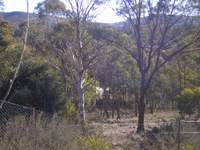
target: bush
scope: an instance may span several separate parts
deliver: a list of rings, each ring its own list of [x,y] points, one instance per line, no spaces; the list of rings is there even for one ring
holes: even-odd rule
[[[191,115],[198,111],[199,110],[199,106],[200,102],[199,104],[200,94],[200,87],[196,87],[194,88],[186,88],[182,91],[181,92],[180,94],[176,96],[177,106],[179,110],[182,117],[184,117],[186,115]]]
[[[94,135],[90,136],[81,138],[78,139],[78,143],[81,143],[79,144],[84,146],[83,147],[87,150],[112,150],[112,145],[102,138],[98,136]]]
[[[75,104],[71,101],[67,101],[64,105],[64,115],[67,119],[72,120],[76,118],[77,114],[77,110]]]
[[[188,144],[184,146],[183,149],[184,150],[197,150],[194,145]]]
[[[88,75],[87,74],[86,79],[84,85],[85,89],[86,89],[84,93],[85,97],[85,104],[87,108],[89,108],[93,106],[94,102],[94,100],[98,99],[99,97],[100,99],[100,95],[96,92],[96,87],[100,86],[99,85],[99,82]]]

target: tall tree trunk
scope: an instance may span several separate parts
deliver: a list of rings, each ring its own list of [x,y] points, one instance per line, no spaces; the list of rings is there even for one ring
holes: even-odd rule
[[[145,90],[144,92],[143,87],[140,92],[140,97],[138,103],[138,122],[137,133],[143,132],[144,130],[144,120],[145,106],[145,101],[144,103],[145,97]]]
[[[85,116],[85,101],[84,97],[83,84],[84,83],[82,79],[80,77],[78,81],[77,80],[78,95],[79,108],[80,122],[83,128],[84,129],[86,117]]]
[[[150,101],[150,113],[153,114],[154,112],[154,102],[153,97]]]
[[[136,101],[135,103],[135,115],[137,118],[138,114],[138,105]]]
[[[135,94],[135,115],[137,118],[138,114],[138,106],[139,96],[137,91]]]

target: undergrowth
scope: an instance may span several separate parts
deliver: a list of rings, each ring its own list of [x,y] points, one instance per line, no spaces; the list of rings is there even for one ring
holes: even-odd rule
[[[0,150],[112,150],[112,145],[99,136],[91,135],[83,136],[80,129],[81,129],[79,125],[70,125],[67,121],[62,119],[58,117],[47,118],[42,115],[38,115],[36,119],[34,118],[28,118],[20,116],[15,117],[14,119],[10,119],[5,126],[2,126],[3,130],[5,131],[0,140]]]

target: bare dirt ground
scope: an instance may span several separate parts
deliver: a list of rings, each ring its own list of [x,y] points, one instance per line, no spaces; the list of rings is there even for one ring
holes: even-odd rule
[[[136,134],[137,124],[137,117],[132,113],[127,113],[130,115],[124,115],[120,120],[112,119],[102,119],[99,114],[99,118],[96,116],[95,120],[91,121],[91,123],[90,123],[95,130],[97,131],[116,147],[122,147],[125,145],[129,144],[130,141],[141,141],[142,139],[142,137],[140,135]],[[154,127],[158,127],[158,128],[162,125],[166,123],[168,123],[172,120],[175,120],[177,113],[175,112],[157,112],[153,114],[146,114],[145,117],[145,128],[146,130],[150,130],[154,128]]]

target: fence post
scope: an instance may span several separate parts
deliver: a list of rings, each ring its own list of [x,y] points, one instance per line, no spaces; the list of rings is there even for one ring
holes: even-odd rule
[[[177,138],[178,150],[181,150],[181,120],[182,119],[178,118],[178,127]]]
[[[33,129],[32,129],[34,133],[33,134],[33,139],[34,137],[33,142],[33,146],[34,150],[37,150],[37,143],[36,138],[37,140],[36,133],[36,111],[34,107],[33,109],[33,117],[32,115],[33,119],[32,117],[33,121]]]

